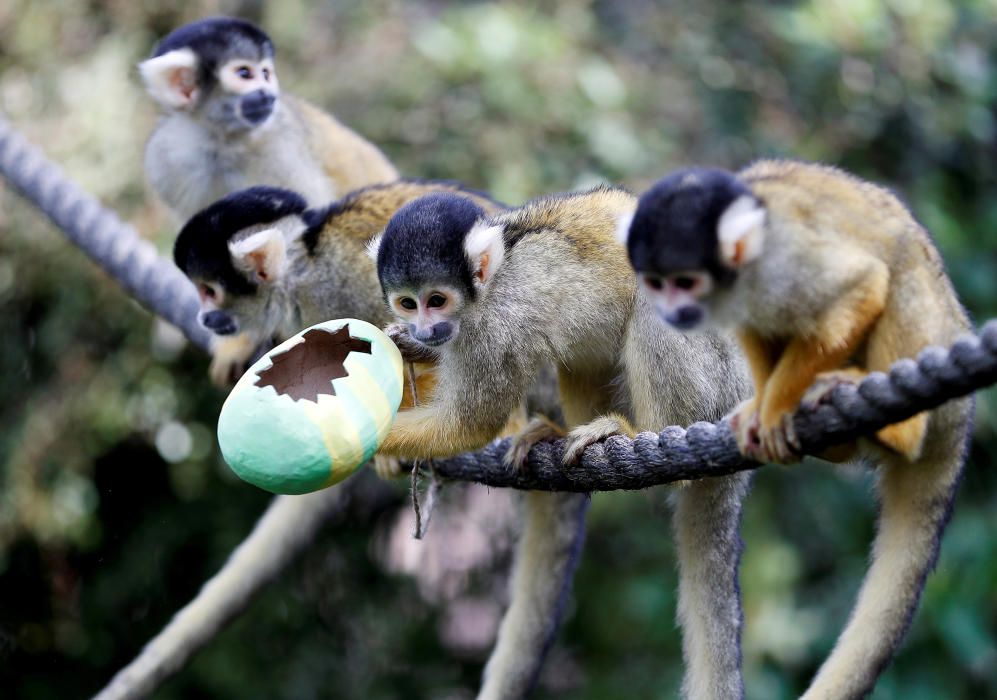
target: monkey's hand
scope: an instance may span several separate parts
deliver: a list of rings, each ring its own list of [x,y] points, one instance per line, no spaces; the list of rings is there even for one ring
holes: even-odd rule
[[[401,461],[396,457],[378,454],[374,454],[373,463],[373,467],[376,474],[381,480],[393,480],[401,477],[404,473],[401,467]]]
[[[506,464],[518,470],[524,469],[529,451],[537,443],[549,439],[554,439],[566,436],[563,428],[545,417],[537,416],[530,420],[525,427],[512,437],[511,446],[503,458]]]
[[[759,417],[756,396],[742,402],[730,415],[730,424],[738,445],[739,450],[743,456],[760,461],[766,461],[761,452],[761,443],[759,437]]]
[[[568,435],[562,459],[562,463],[566,466],[572,466],[578,463],[586,447],[613,435],[625,435],[632,437],[636,435],[636,431],[625,417],[618,414],[609,414],[597,418],[586,424],[574,428]]]
[[[435,351],[412,338],[407,324],[401,323],[393,323],[385,327],[384,332],[398,348],[405,362],[436,364],[438,357]]]
[[[824,372],[818,375],[803,397],[799,406],[809,408],[814,408],[820,405],[830,403],[831,397],[835,388],[846,383],[854,384],[859,382],[868,374],[859,368],[847,368],[839,370]]]
[[[218,337],[213,346],[209,373],[212,383],[221,388],[230,388],[243,373],[246,365],[252,356],[256,343],[250,334],[242,333],[232,336]]]
[[[769,423],[761,421],[758,430],[758,437],[761,447],[759,461],[775,463],[794,463],[800,461],[801,446],[795,432],[793,421],[795,410],[789,410],[778,415]]]

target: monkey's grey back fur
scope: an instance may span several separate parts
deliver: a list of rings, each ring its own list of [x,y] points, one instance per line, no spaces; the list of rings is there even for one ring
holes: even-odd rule
[[[248,135],[225,136],[212,132],[202,120],[183,112],[174,112],[162,117],[147,144],[145,152],[145,169],[150,184],[180,220],[186,220],[230,192],[261,184],[288,188],[299,193],[313,206],[323,204],[344,193],[338,192],[318,161],[314,146],[308,139],[308,126],[303,122],[297,101],[285,93],[277,101],[270,122]]]

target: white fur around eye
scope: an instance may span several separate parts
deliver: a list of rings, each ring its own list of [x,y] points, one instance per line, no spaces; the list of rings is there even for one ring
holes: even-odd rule
[[[731,267],[737,267],[753,260],[760,254],[764,240],[764,223],[766,211],[757,200],[748,195],[742,195],[727,207],[719,219],[717,226],[717,235],[720,246],[722,260]]]
[[[378,256],[380,247],[384,234],[383,230],[382,232],[373,237],[365,246],[367,256],[376,263]]]
[[[636,211],[621,214],[617,219],[615,234],[616,240],[626,247],[629,238],[631,225],[635,216]]]
[[[139,71],[149,93],[159,104],[169,108],[180,109],[193,103],[197,96],[196,73],[198,61],[196,54],[189,48],[183,48],[146,60],[139,64]]]
[[[482,284],[487,283],[494,275],[502,263],[505,254],[504,229],[501,225],[490,225],[485,222],[479,222],[473,226],[465,237],[464,243],[465,253],[471,264],[476,276]]]

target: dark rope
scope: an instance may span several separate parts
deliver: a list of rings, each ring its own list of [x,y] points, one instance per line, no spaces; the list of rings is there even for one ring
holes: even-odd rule
[[[643,432],[634,439],[616,435],[587,448],[580,464],[574,467],[561,466],[563,440],[539,443],[530,452],[526,468],[514,471],[503,464],[502,458],[510,444],[510,438],[497,441],[479,451],[436,461],[437,474],[445,478],[477,482],[497,487],[580,492],[641,489],[680,480],[725,475],[761,466],[741,456],[728,423],[697,423],[688,427],[669,426],[659,433]],[[949,350],[928,346],[915,360],[905,358],[895,363],[888,374],[875,371],[858,385],[844,384],[835,387],[829,401],[809,410],[799,409],[793,421],[804,454],[815,454],[830,446],[876,430],[997,382],[997,320],[988,321],[978,336],[961,337]]]
[[[569,469],[561,466],[562,441],[540,442],[531,450],[525,469],[511,470],[501,461],[511,439],[499,440],[479,451],[434,462],[439,477],[520,489],[583,492],[641,488],[687,479],[724,475],[760,466],[741,457],[727,423],[667,427],[659,434],[645,432],[632,439],[617,435],[587,449],[580,464]],[[193,287],[177,268],[157,254],[152,246],[84,191],[0,118],[0,172],[105,270],[151,310],[179,327],[196,344],[206,349],[211,335],[196,322],[197,300]],[[988,322],[978,337],[965,337],[948,350],[927,347],[916,360],[897,361],[888,375],[874,372],[859,385],[838,385],[828,403],[797,413],[793,425],[806,455],[861,434],[866,434],[997,381],[997,320]]]
[[[14,130],[6,120],[0,117],[0,172],[23,196],[34,204],[76,245],[126,289],[130,295],[150,310],[176,326],[195,344],[208,350],[211,334],[197,322],[198,301],[196,291],[188,279],[169,261],[160,256],[153,245],[139,236],[133,228],[127,225],[74,182],[58,167]]]

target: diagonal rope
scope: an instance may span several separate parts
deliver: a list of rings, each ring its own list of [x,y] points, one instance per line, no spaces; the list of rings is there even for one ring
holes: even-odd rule
[[[152,244],[139,236],[133,228],[126,224],[73,181],[62,170],[16,132],[4,118],[0,115],[0,172],[20,193],[40,210],[95,262],[123,286],[130,295],[151,311],[178,327],[193,343],[207,350],[212,335],[197,322],[198,300],[193,285],[171,262],[160,256]]]

